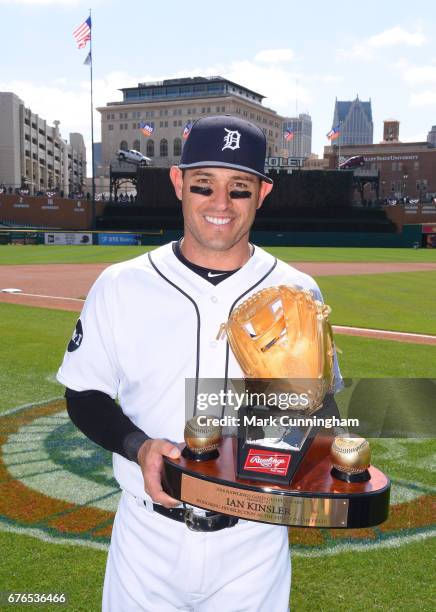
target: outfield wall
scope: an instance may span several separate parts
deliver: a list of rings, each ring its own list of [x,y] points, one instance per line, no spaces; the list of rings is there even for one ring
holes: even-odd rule
[[[288,232],[256,231],[251,233],[251,240],[260,246],[303,246],[326,247],[388,247],[393,248],[412,247],[417,243],[422,243],[423,237],[421,224],[404,226],[402,233],[350,232]]]
[[[61,228],[65,230],[82,230],[89,229],[92,225],[92,202],[84,198],[82,200],[57,197],[39,196],[35,196],[0,194],[0,221],[31,226],[36,226],[50,228]],[[102,214],[105,204],[101,202],[96,202],[96,215]]]
[[[255,231],[251,232],[250,238],[252,242],[260,246],[302,246],[325,247],[374,247],[407,248],[430,245],[422,225],[418,224],[404,226],[401,233],[391,234],[347,232],[289,232]],[[114,246],[133,245],[154,245],[158,246],[180,238],[182,234],[182,230],[158,230],[146,232],[118,232],[112,231],[71,232],[47,230],[9,229],[0,229],[0,244],[34,244],[57,245],[81,245],[88,244]]]

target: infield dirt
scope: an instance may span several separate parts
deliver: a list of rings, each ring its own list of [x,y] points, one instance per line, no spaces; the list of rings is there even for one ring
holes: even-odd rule
[[[0,302],[80,312],[85,297],[96,278],[109,264],[54,264],[10,265],[0,266]],[[381,263],[297,262],[294,267],[312,276],[378,274],[398,272],[436,271],[436,263],[385,262]],[[352,328],[335,328],[336,333],[341,333],[428,344],[436,344],[436,337],[417,334],[385,333],[381,330],[368,330]],[[2,293],[1,289],[12,288],[20,289],[22,293],[16,294]]]

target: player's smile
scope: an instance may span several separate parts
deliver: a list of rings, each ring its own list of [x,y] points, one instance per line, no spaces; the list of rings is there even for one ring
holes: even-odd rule
[[[185,256],[189,250],[191,259],[200,265],[214,267],[216,257],[220,253],[220,264],[225,270],[242,266],[248,256],[248,234],[257,210],[272,187],[251,174],[234,169],[205,167],[185,170],[183,174],[178,168],[172,169],[172,178],[178,196],[182,201],[185,228],[183,246]]]
[[[209,215],[205,215],[204,217],[208,223],[211,223],[218,226],[229,224],[232,219],[229,217],[214,217]]]

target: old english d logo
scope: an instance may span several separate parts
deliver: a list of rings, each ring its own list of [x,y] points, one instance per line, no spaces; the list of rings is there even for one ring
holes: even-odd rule
[[[240,141],[241,135],[239,131],[235,130],[231,130],[224,128],[226,133],[223,143],[222,151],[226,149],[234,150],[240,148]]]
[[[271,451],[255,449],[249,449],[243,469],[257,472],[281,475],[286,475],[289,464],[292,456],[288,454]]]
[[[80,319],[78,319],[73,335],[68,345],[67,350],[68,352],[72,352],[78,349],[80,346],[82,342],[83,338],[83,331],[82,324]]]

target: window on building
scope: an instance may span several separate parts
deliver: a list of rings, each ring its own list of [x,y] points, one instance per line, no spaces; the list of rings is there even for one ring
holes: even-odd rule
[[[414,170],[417,171],[419,170],[419,161],[415,161],[414,164]]]
[[[119,149],[127,151],[128,149],[128,145],[127,141],[123,140],[120,143]]]
[[[112,124],[108,124],[108,131],[113,131],[114,129],[114,125]]]
[[[180,138],[176,138],[174,139],[173,148],[173,155],[175,156],[179,156],[181,155],[182,147],[182,142]]]
[[[155,153],[155,151],[154,140],[150,139],[148,139],[146,145],[146,155],[149,157],[154,157]]]
[[[160,144],[160,157],[168,157],[168,143],[167,139],[161,139]]]
[[[137,151],[140,151],[140,141],[141,140],[138,139],[134,140],[133,145],[133,149]]]

